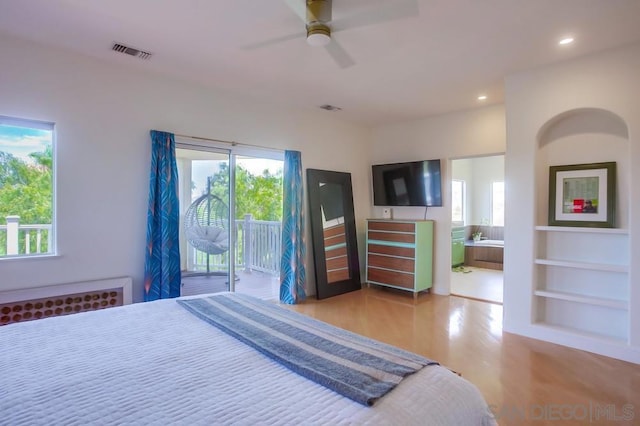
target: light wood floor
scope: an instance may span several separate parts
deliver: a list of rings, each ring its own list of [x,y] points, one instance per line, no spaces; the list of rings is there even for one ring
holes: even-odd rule
[[[426,356],[460,373],[479,388],[493,412],[498,414],[500,425],[588,424],[640,425],[640,366],[557,345],[502,332],[502,305],[451,296],[421,295],[415,303],[411,294],[376,288],[365,289],[320,301],[312,299],[290,308],[340,327]]]
[[[451,293],[455,295],[503,304],[503,271],[465,266],[451,271]]]

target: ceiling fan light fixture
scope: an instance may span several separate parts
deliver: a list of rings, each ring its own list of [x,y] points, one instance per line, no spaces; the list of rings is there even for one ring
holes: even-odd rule
[[[316,24],[312,24],[307,26],[307,43],[312,46],[325,46],[329,44],[331,40],[330,32],[330,28],[324,24],[318,23]]]

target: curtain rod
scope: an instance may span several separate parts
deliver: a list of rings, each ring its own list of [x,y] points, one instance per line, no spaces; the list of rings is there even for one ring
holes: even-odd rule
[[[280,152],[284,152],[283,149],[272,148],[258,145],[243,143],[232,141],[222,140],[210,138],[194,136],[179,134],[174,134],[175,137],[185,138],[197,140],[222,143],[231,145],[232,146],[244,146],[262,149],[275,151]]]

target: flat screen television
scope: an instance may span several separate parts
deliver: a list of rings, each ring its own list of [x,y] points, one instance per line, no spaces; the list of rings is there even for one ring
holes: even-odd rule
[[[374,201],[375,206],[442,206],[441,168],[439,159],[432,160],[373,165],[372,169]]]

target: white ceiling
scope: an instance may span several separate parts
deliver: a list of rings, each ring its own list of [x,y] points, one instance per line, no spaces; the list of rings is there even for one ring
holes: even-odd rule
[[[341,28],[332,37],[354,62],[351,67],[340,68],[324,47],[306,45],[304,24],[284,0],[0,0],[0,32],[71,50],[107,61],[151,70],[225,91],[301,108],[314,108],[323,104],[339,105],[344,111],[325,113],[338,114],[345,119],[369,125],[398,122],[451,111],[477,107],[479,93],[489,96],[485,104],[501,103],[503,99],[503,78],[510,73],[626,44],[640,40],[640,0],[333,0],[333,23]],[[110,51],[114,41],[154,53],[148,62]],[[374,18],[389,18],[395,14],[409,16],[370,25],[359,25],[359,21],[371,22]],[[556,42],[565,35],[572,35],[576,40],[572,45],[560,47]],[[257,47],[257,43],[279,38],[286,40]]]

